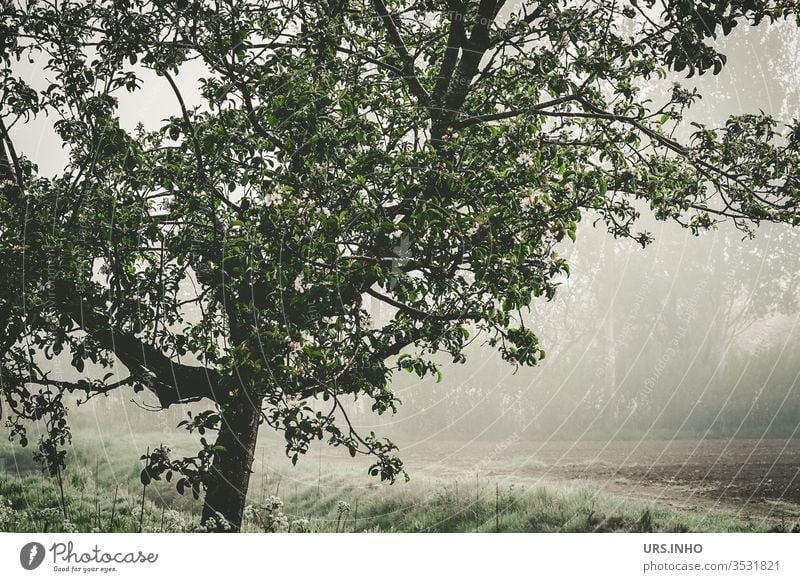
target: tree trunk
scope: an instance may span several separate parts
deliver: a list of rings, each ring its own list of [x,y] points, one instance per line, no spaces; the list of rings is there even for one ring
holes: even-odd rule
[[[239,531],[241,528],[258,433],[260,417],[260,402],[254,402],[247,393],[242,390],[229,404],[224,412],[216,443],[224,448],[215,458],[210,481],[207,485],[202,516],[202,523],[207,525],[209,518],[216,517],[217,513],[223,516],[231,525],[231,529],[226,530],[216,525],[211,531]]]

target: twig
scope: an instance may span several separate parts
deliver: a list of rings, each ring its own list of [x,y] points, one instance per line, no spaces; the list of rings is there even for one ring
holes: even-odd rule
[[[114,494],[112,504],[112,508],[109,529],[109,531],[112,532],[114,531],[114,522],[116,503],[119,486],[118,482],[115,486]]]
[[[475,508],[474,512],[475,518],[475,532],[478,533],[479,523],[478,511],[479,497],[479,473],[476,472],[476,487]]]
[[[141,504],[140,516],[139,525],[139,533],[142,533],[143,529],[143,520],[144,514],[145,496],[147,484],[143,483],[142,491]],[[149,458],[149,446],[146,453]]]
[[[101,527],[100,518],[100,508],[99,485],[99,481],[98,477],[99,473],[99,456],[96,456],[96,462],[94,478],[95,482],[95,494],[96,516],[96,526],[99,532]]]
[[[496,526],[496,532],[498,533],[500,532],[499,517],[499,506],[500,502],[499,491],[499,486],[496,481],[496,502],[495,506]]]
[[[261,462],[261,504],[263,505],[266,497],[267,477],[267,470],[266,463],[265,459],[266,449],[262,449]]]
[[[320,443],[319,453],[318,468],[318,472],[317,495],[317,499],[321,498],[320,497],[320,491],[321,473],[322,451],[322,444]]]
[[[144,509],[145,499],[146,485],[143,485],[141,501],[140,517],[139,524],[139,528],[138,530],[141,534],[143,530],[143,521]]]
[[[56,470],[57,481],[59,488],[64,519],[68,521],[68,516],[65,498],[62,475],[61,472],[60,467],[57,467]]]

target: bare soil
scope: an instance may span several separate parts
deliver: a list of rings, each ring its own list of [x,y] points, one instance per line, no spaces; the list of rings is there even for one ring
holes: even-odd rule
[[[800,517],[800,439],[712,439],[708,440],[673,440],[550,442],[449,443],[421,444],[403,447],[402,455],[412,474],[449,478],[469,475],[532,484],[554,481],[570,485],[590,484],[614,495],[671,506],[675,508],[702,511],[722,510],[744,519],[766,519],[777,523]]]

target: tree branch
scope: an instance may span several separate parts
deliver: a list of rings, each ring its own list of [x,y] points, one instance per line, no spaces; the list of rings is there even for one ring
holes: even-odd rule
[[[161,72],[167,80],[179,104],[182,114],[183,119],[186,124],[193,147],[195,153],[198,176],[202,181],[208,185],[215,197],[228,207],[233,209],[240,213],[241,209],[215,188],[206,174],[204,167],[204,156],[193,125],[191,121],[183,98],[177,85],[170,74],[165,70]]]
[[[472,320],[480,318],[481,314],[474,312],[450,313],[442,314],[430,313],[407,305],[393,299],[369,287],[365,292],[375,298],[417,319],[429,319],[437,321],[461,321]]]
[[[540,103],[529,108],[523,109],[517,109],[491,114],[471,116],[464,119],[454,124],[454,129],[460,129],[481,123],[496,121],[513,118],[520,115],[540,113],[549,108],[572,101],[578,100],[580,96],[574,95],[569,95],[563,97]]]
[[[438,72],[437,79],[433,94],[431,100],[433,107],[441,107],[450,85],[457,62],[460,49],[463,44],[465,39],[464,24],[464,15],[460,7],[451,7],[450,27],[445,54]]]
[[[403,40],[394,18],[389,13],[383,0],[372,0],[373,7],[381,18],[385,27],[391,43],[393,47],[400,56],[403,63],[403,78],[408,84],[410,90],[419,100],[423,105],[427,105],[430,101],[430,97],[428,93],[422,85],[416,73],[414,61],[409,52]]]
[[[9,180],[13,177],[15,178],[16,186],[11,202],[16,204],[19,194],[23,191],[24,183],[24,177],[21,164],[2,118],[0,118],[0,180]],[[13,175],[12,172],[12,164],[13,166]]]
[[[433,136],[434,140],[438,139],[444,130],[458,114],[466,99],[472,80],[477,73],[481,59],[490,45],[489,29],[502,5],[504,4],[504,0],[481,0],[473,29],[462,50],[462,56],[456,70],[452,83],[452,89],[446,97],[444,105],[444,116],[436,121],[438,127]]]
[[[105,349],[113,353],[132,374],[143,373],[149,376],[150,384],[149,388],[155,393],[162,407],[166,408],[172,405],[207,398],[219,403],[226,401],[229,395],[219,371],[203,366],[193,366],[177,363],[165,355],[157,348],[131,334],[114,328],[108,318],[89,310],[83,309],[81,303],[62,299],[61,305],[79,326]],[[70,285],[56,283],[57,296],[61,298],[70,297],[80,297],[76,289],[67,289]]]

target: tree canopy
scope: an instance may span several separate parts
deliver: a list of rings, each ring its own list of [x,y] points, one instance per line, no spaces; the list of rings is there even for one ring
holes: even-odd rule
[[[353,398],[367,399],[378,414],[397,408],[390,378],[398,371],[437,376],[436,353],[464,363],[464,347],[479,335],[513,365],[534,365],[546,354],[522,315],[536,297],[551,298],[569,268],[556,246],[574,237],[582,217],[646,246],[653,238],[636,224],[643,211],[698,233],[730,220],[748,236],[762,222],[798,223],[798,126],[759,112],[733,116],[719,128],[693,123],[690,140],[678,141],[675,133],[698,94],[672,78],[719,73],[727,62],[714,40],[738,27],[796,18],[794,1],[589,0],[524,2],[514,7],[500,0],[461,1],[243,0],[3,0],[0,24],[0,173],[0,260],[4,267],[0,303],[2,391],[10,434],[26,445],[27,421],[45,422],[38,453],[55,475],[63,466],[68,438],[67,393],[85,400],[124,387],[153,392],[160,407],[207,400],[212,406],[183,422],[188,430],[219,432],[215,443],[203,437],[198,456],[173,459],[161,448],[148,455],[143,480],[175,475],[179,490],[207,491],[205,518],[219,514],[238,527],[259,423],[284,434],[287,454],[296,461],[316,438],[374,458],[370,473],[390,481],[403,471],[392,442],[354,430],[346,411]],[[15,147],[15,137],[36,117],[46,117],[69,160],[54,177],[40,173],[33,157]],[[119,101],[151,92],[170,95],[161,124],[125,126]],[[46,82],[40,86],[24,72],[28,59],[41,61]],[[59,378],[53,360],[68,362],[74,372]],[[643,92],[659,82],[668,89],[653,100]]]

